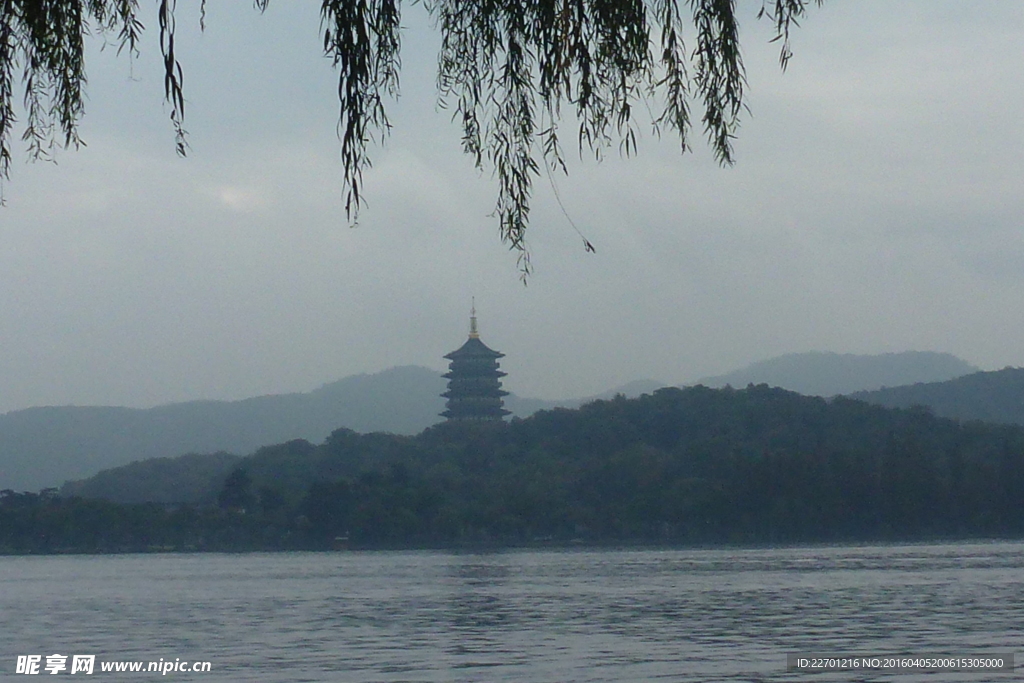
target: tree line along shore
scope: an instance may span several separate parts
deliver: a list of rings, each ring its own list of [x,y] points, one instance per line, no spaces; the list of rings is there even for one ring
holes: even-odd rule
[[[360,548],[485,546],[510,547],[544,544],[659,544],[681,546],[898,541],[1024,536],[1024,427],[940,419],[924,408],[890,409],[845,398],[826,400],[759,385],[744,389],[668,388],[632,400],[621,397],[492,424],[443,423],[412,436],[337,430],[319,446],[300,440],[263,448],[244,458],[222,458],[204,487],[178,501],[123,503],[44,490],[37,493],[0,491],[0,552],[8,554],[82,552],[305,550]],[[203,472],[192,455],[181,469]],[[174,472],[165,469],[166,486],[175,489]]]

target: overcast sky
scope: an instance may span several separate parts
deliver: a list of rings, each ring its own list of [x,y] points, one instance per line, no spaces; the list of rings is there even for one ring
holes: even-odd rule
[[[535,270],[526,288],[491,216],[497,185],[460,153],[460,131],[435,104],[434,69],[438,39],[418,6],[406,6],[401,99],[390,107],[396,129],[366,177],[367,206],[358,229],[345,227],[337,134],[336,76],[320,50],[318,3],[277,1],[262,17],[247,3],[211,3],[205,35],[198,33],[196,3],[179,2],[179,54],[184,68],[191,155],[175,157],[153,30],[134,65],[98,40],[90,44],[87,112],[80,131],[88,147],[58,154],[58,165],[15,162],[0,217],[1,410],[56,404],[148,406],[198,398],[227,399],[309,389],[348,375],[410,364],[437,368],[465,340],[471,296],[475,296],[483,341],[505,353],[506,387],[520,395],[552,398],[587,395],[642,377],[678,384],[783,353],[813,350],[860,353],[918,350],[948,351],[989,370],[1024,363],[1024,2],[832,0],[813,12],[793,37],[795,56],[783,75],[769,27],[746,8],[741,18],[751,106],[736,143],[737,165],[723,170],[695,137],[693,154],[680,156],[672,139],[643,138],[637,159],[574,162],[569,177],[555,178],[568,213],[598,250],[589,255],[556,203],[546,179],[538,183],[528,240]]]

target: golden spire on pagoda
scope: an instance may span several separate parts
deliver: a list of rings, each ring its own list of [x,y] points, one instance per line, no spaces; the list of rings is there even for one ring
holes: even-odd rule
[[[470,329],[469,338],[474,339],[478,339],[479,337],[475,307],[475,296],[472,299],[472,304],[470,322]]]

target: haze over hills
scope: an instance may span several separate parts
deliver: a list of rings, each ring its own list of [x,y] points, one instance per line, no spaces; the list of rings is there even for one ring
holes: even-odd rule
[[[944,381],[978,371],[978,368],[951,354],[934,352],[908,351],[875,355],[840,354],[828,352],[810,352],[789,354],[754,363],[743,368],[721,375],[704,378],[695,383],[715,388],[729,385],[739,388],[752,384],[766,384],[803,394],[827,397],[907,384]]]
[[[904,386],[886,388],[874,391],[853,393],[849,397],[883,406],[906,408],[917,405],[927,407],[938,416],[967,420],[976,420],[1024,425],[1024,368],[1008,368],[998,371],[978,372],[943,382],[921,383]]]
[[[0,526],[0,549],[21,553],[143,549],[252,550],[332,548],[343,536],[356,548],[514,546],[536,543],[770,544],[816,542],[930,541],[975,538],[1020,538],[1024,532],[1024,427],[949,420],[921,410],[890,409],[843,397],[828,400],[761,385],[742,389],[666,388],[638,398],[592,402],[580,408],[546,411],[505,424],[446,423],[412,436],[335,431],[320,446],[299,440],[265,447],[223,469],[215,462],[205,486],[198,485],[194,463],[180,458],[180,489],[192,489],[194,507],[118,506],[81,497],[0,496],[0,510],[11,523]],[[138,486],[128,475],[153,461],[122,468],[121,487]]]
[[[36,490],[87,477],[135,461],[197,453],[225,452],[245,455],[265,445],[303,438],[317,444],[341,426],[361,433],[382,432],[413,435],[441,420],[446,382],[436,370],[407,365],[372,374],[350,376],[310,392],[263,396],[237,401],[197,401],[140,409],[116,407],[43,407],[14,411],[0,416],[0,489]],[[623,393],[632,397],[663,385],[645,380],[594,397],[549,401],[508,395],[505,406],[516,416],[525,417],[541,409],[578,406],[587,401]]]
[[[231,452],[245,455],[263,445],[298,438],[320,441],[341,425],[360,431],[391,431],[397,433],[415,433],[438,420],[444,383],[435,371],[417,367],[401,367],[370,375],[356,375],[325,385],[312,392],[255,397],[239,401],[195,401],[141,409],[114,407],[43,407],[14,411],[0,416],[0,489],[33,490],[92,475],[102,470],[139,460],[193,453]]]
[[[242,456],[224,453],[202,454],[193,453],[174,457],[160,457],[137,461],[104,470],[86,479],[68,481],[59,489],[62,497],[78,496],[83,498],[102,499],[124,504],[151,502],[168,504],[183,503],[215,503],[218,488],[229,473],[242,460]]]
[[[136,461],[198,453],[248,454],[265,445],[300,439],[319,444],[334,430],[343,427],[359,432],[384,432],[412,435],[438,422],[444,405],[445,380],[434,370],[408,365],[373,374],[353,375],[306,393],[263,396],[237,401],[198,401],[141,409],[109,407],[45,407],[16,411],[0,416],[0,489],[36,490],[83,478]],[[876,356],[858,356],[827,353],[789,354],[701,382],[710,386],[743,386],[764,383],[803,393],[828,396],[863,389],[948,378],[972,372],[976,368],[950,354],[909,352]],[[620,392],[630,398],[664,386],[652,380],[640,380],[592,397],[550,401],[509,395],[504,402],[514,416],[525,417],[537,411],[557,407],[576,407],[596,398],[609,398]]]

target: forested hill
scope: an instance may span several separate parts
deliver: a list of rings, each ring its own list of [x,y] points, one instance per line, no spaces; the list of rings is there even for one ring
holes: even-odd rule
[[[362,431],[418,432],[441,419],[437,415],[443,408],[444,379],[434,370],[409,366],[369,375],[354,375],[309,392],[263,396],[237,401],[199,401],[171,404],[148,409],[72,406],[31,408],[0,415],[0,488],[35,490],[92,475],[106,469],[145,459],[222,451],[246,454],[263,445],[298,438],[320,441],[340,426]]]
[[[0,539],[0,546],[19,551],[45,537],[48,547],[131,547],[140,543],[198,549],[328,547],[337,536],[363,547],[486,543],[504,545],[543,541],[696,543],[896,540],[1024,535],[1024,431],[1021,427],[955,422],[918,410],[892,410],[841,397],[830,401],[761,386],[744,389],[663,389],[640,398],[597,401],[577,410],[556,409],[505,424],[440,424],[414,437],[337,431],[319,446],[300,440],[262,449],[241,461],[219,485],[218,505],[177,508],[125,506],[73,498],[38,500],[10,494],[0,505],[11,517],[33,508],[32,537]],[[104,519],[103,529],[73,531],[76,519]],[[143,527],[131,526],[134,518],[146,520]]]
[[[221,451],[246,455],[261,446],[299,438],[319,442],[340,426],[360,432],[417,433],[441,420],[446,382],[438,371],[407,365],[372,374],[355,375],[325,385],[311,392],[262,396],[236,401],[194,401],[142,409],[68,406],[31,408],[0,415],[0,489],[36,490],[93,475],[135,461]],[[542,409],[558,406],[577,406],[589,399],[543,400],[508,395],[504,404],[514,415],[525,416]],[[660,383],[641,380],[606,393],[610,396],[621,391],[631,396],[660,387]]]
[[[934,352],[906,351],[906,352],[871,355],[840,354],[828,352],[813,352],[789,354],[758,362],[723,375],[703,378],[699,383],[711,387],[733,386],[738,387],[763,383],[804,394],[827,397],[854,392],[915,383],[943,381],[978,371],[976,367],[951,354]]]
[[[937,415],[964,420],[978,420],[1003,423],[1024,424],[1024,368],[1008,368],[998,371],[978,372],[944,382],[922,383],[906,386],[890,387],[875,391],[854,393],[850,397],[888,407],[926,406]]]

